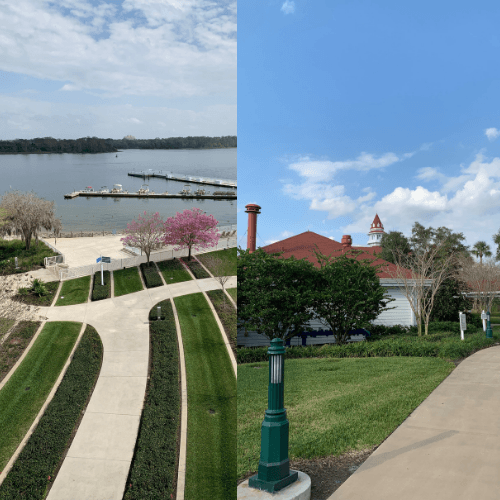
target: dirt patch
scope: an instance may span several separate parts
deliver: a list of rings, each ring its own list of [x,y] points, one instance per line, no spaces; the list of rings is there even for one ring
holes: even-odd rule
[[[323,457],[309,460],[303,459],[290,460],[290,468],[293,470],[298,470],[305,473],[311,477],[311,500],[327,500],[366,460],[373,452],[377,448],[376,446],[369,449],[360,451],[354,451],[338,456]],[[239,484],[256,473],[254,472],[247,475],[238,481]]]

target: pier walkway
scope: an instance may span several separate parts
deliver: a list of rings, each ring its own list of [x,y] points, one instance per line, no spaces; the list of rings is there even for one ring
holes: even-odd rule
[[[223,187],[237,188],[237,180],[219,179],[208,178],[197,176],[185,175],[173,173],[171,172],[147,170],[138,172],[134,171],[127,174],[130,176],[139,177],[144,179],[151,177],[163,178],[167,180],[171,180],[185,182]]]

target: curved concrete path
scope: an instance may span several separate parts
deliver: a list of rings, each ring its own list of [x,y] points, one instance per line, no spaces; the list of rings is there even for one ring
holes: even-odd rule
[[[153,305],[162,300],[193,293],[221,288],[215,279],[208,278],[149,289],[119,297],[96,302],[62,307],[40,308],[40,315],[47,317],[49,321],[76,321],[92,325],[99,332],[103,345],[103,362],[97,383],[85,414],[61,468],[47,498],[51,500],[121,500],[134,451],[144,399],[147,380],[149,351],[149,329],[148,314]],[[235,276],[230,278],[228,287],[236,287],[237,281]]]
[[[469,500],[475,498],[483,500],[500,499],[500,346],[481,350],[463,361],[456,368],[403,423],[330,498],[330,500],[420,500],[425,499],[454,500]]]

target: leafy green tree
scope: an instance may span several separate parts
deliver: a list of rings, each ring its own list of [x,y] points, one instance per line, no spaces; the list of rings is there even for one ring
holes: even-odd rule
[[[411,252],[411,247],[408,238],[400,232],[395,231],[391,231],[382,235],[381,243],[382,251],[378,256],[382,259],[388,262],[395,263],[395,259],[394,255],[395,251],[401,252],[406,255]]]
[[[495,259],[498,260],[496,261],[500,260],[500,229],[493,237],[494,242],[497,246],[496,255]]]
[[[430,321],[458,321],[459,313],[472,308],[473,304],[473,300],[461,293],[471,291],[465,283],[455,277],[450,277],[443,281],[436,293],[430,317]]]
[[[377,318],[380,313],[391,308],[386,306],[393,300],[381,285],[377,273],[378,266],[372,266],[369,260],[355,260],[360,251],[352,251],[336,257],[326,256],[318,252],[314,251],[320,265],[319,274],[319,280],[315,288],[313,303],[314,319],[318,320],[332,330],[337,344],[345,344],[350,337],[349,331],[358,328],[368,327],[371,321]]]
[[[248,250],[238,249],[237,269],[238,281],[237,305],[238,309],[238,322],[240,326],[266,336],[270,339],[279,338],[286,340],[304,331],[312,331],[311,327],[306,324],[312,317],[311,306],[314,294],[318,287],[318,272],[311,263],[306,260],[298,260],[293,257],[286,259],[280,258],[281,253],[268,254],[260,248],[251,254]]]
[[[485,241],[478,241],[473,247],[471,251],[471,253],[480,259],[480,265],[482,265],[482,260],[483,256],[487,257],[491,257],[492,255],[491,249],[490,249],[489,245],[487,245]]]

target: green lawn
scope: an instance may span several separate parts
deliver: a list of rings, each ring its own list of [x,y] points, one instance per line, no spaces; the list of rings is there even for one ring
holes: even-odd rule
[[[143,287],[137,267],[133,267],[125,269],[119,270],[113,272],[114,286],[114,296],[116,297],[127,294],[133,293],[138,291],[143,290]]]
[[[227,350],[210,308],[203,295],[199,293],[175,298],[183,338],[187,376],[188,414],[187,466],[186,477],[186,500],[229,500],[236,499],[236,380]]]
[[[59,255],[42,242],[38,241],[38,246],[33,239],[29,251],[25,251],[25,243],[20,240],[14,240],[8,241],[0,239],[0,275],[5,274],[23,273],[44,265],[44,257]],[[19,269],[15,270],[15,263],[14,259],[17,255],[18,261]]]
[[[71,322],[48,322],[23,361],[0,392],[0,471],[3,469],[26,433],[47,397],[63,367],[81,329],[81,323]]]
[[[178,259],[174,260],[169,260],[157,262],[159,268],[167,285],[169,284],[191,280],[193,279]]]
[[[215,277],[215,269],[212,269],[210,265],[208,265],[210,257],[215,257],[221,259],[226,263],[222,269],[222,272],[219,272],[218,275],[227,276],[235,276],[237,273],[237,248],[229,248],[229,249],[210,252],[202,254],[196,256],[198,260],[204,264],[210,271]]]
[[[63,284],[57,301],[55,306],[64,306],[85,303],[88,301],[90,287],[91,275],[82,277],[66,281]]]
[[[237,288],[228,288],[230,289],[226,289],[226,290],[236,303],[237,299]]]
[[[381,444],[455,367],[452,363],[440,359],[391,357],[387,358],[344,359],[298,359],[285,361],[285,404],[290,425],[290,458],[311,458],[343,454],[350,450],[360,450]],[[255,363],[238,366],[238,400],[237,404],[238,420],[238,478],[244,477],[247,473],[257,471],[259,461],[261,424],[267,407],[268,363]]]

